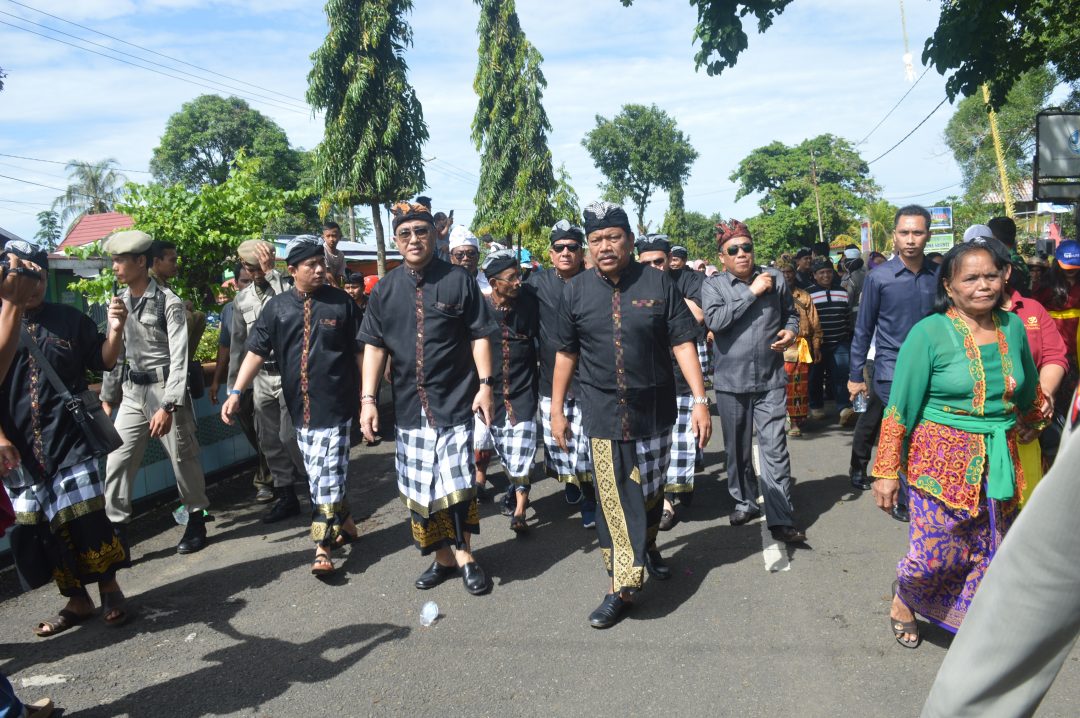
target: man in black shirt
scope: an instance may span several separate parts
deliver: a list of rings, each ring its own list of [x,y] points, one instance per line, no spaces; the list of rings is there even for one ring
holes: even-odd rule
[[[695,344],[699,326],[666,273],[650,271],[633,260],[633,236],[625,210],[617,205],[600,201],[584,209],[585,231],[597,268],[582,273],[564,287],[560,328],[561,345],[556,357],[552,391],[552,432],[565,450],[569,424],[561,409],[577,367],[582,400],[584,433],[589,437],[597,489],[602,509],[597,522],[598,539],[611,581],[609,594],[589,618],[590,625],[603,629],[615,624],[643,583],[644,568],[660,580],[671,576],[654,544],[662,509],[662,492],[676,411],[671,349],[694,393],[693,427],[702,447],[711,436],[711,420]]]
[[[674,503],[677,495],[685,511],[691,505],[694,487],[694,476],[701,452],[692,429],[693,394],[673,355],[672,361],[676,387],[677,418],[672,430],[672,443],[669,462],[664,484],[664,504],[659,526],[660,530],[667,531],[674,527],[678,520]],[[668,271],[685,303],[699,325],[699,331],[695,342],[704,379],[708,375],[707,352],[704,329],[700,328],[704,317],[700,305],[702,284],[705,278],[701,273],[682,270],[671,272],[668,265],[670,243],[665,235],[654,234],[639,239],[636,244],[639,263],[661,271]]]
[[[570,434],[564,450],[551,433],[551,395],[556,353],[560,347],[559,340],[560,309],[564,285],[584,270],[584,230],[564,219],[555,224],[551,230],[549,255],[553,267],[532,273],[526,283],[525,289],[536,297],[540,307],[539,362],[539,390],[545,457],[555,477],[566,486],[566,501],[571,504],[581,503],[581,518],[585,529],[595,528],[596,503],[588,441],[582,430],[582,416],[576,379],[568,391],[563,407],[563,413],[570,425]]]
[[[286,261],[294,283],[293,289],[277,293],[265,303],[249,334],[246,355],[221,413],[224,423],[232,423],[234,414],[239,408],[239,395],[250,386],[270,356],[276,361],[287,406],[292,419],[309,482],[312,506],[311,538],[317,543],[312,573],[319,577],[335,572],[329,551],[354,540],[358,533],[346,499],[350,425],[358,411],[359,365],[362,354],[358,337],[358,309],[350,297],[331,283],[326,270],[324,246],[319,238],[303,234],[288,243]]]
[[[669,259],[669,270],[673,275],[677,272],[679,272],[685,268],[688,260],[688,252],[687,248],[680,245],[676,245],[671,247]]]
[[[539,332],[539,305],[533,295],[521,292],[522,282],[516,251],[502,250],[488,254],[482,269],[493,290],[486,298],[498,326],[489,336],[494,351],[493,364],[493,397],[494,415],[489,429],[496,453],[501,460],[511,485],[510,495],[514,502],[510,525],[515,532],[527,531],[525,516],[529,487],[529,477],[536,451],[537,429],[535,418],[538,400],[538,374],[536,344]]]
[[[391,358],[391,376],[395,406],[398,485],[401,498],[410,511],[413,538],[422,555],[435,554],[434,563],[414,582],[418,589],[432,589],[462,569],[465,589],[474,594],[484,593],[489,587],[486,575],[470,553],[471,535],[480,532],[472,449],[473,415],[478,412],[489,427],[492,419],[493,386],[491,345],[488,336],[496,329],[476,281],[464,271],[434,256],[436,233],[429,207],[403,202],[394,207],[393,231],[403,264],[388,272],[373,288],[361,330],[361,339],[366,345],[363,361],[362,431],[369,442],[379,430],[375,396],[387,357]]]

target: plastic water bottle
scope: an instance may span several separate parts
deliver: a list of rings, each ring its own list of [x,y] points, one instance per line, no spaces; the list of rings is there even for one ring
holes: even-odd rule
[[[189,518],[189,516],[185,506],[182,503],[177,509],[172,512],[172,515],[176,523],[180,525],[187,525]]]
[[[857,413],[865,413],[868,407],[868,400],[866,394],[860,391],[856,396],[853,402],[853,411]]]
[[[439,606],[433,601],[427,601],[422,607],[420,614],[420,621],[422,626],[429,627],[435,622],[439,615]]]

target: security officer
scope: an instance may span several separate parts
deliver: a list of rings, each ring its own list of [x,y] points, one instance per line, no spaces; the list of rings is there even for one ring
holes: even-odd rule
[[[272,356],[264,360],[253,382],[255,426],[261,448],[273,478],[275,501],[267,515],[263,518],[264,523],[272,523],[300,514],[300,506],[293,484],[298,481],[307,482],[307,476],[296,440],[296,435],[282,391],[282,381],[276,359]],[[235,296],[231,327],[225,328],[231,332],[228,388],[233,387],[246,353],[247,339],[264,306],[271,298],[288,290],[290,285],[281,273],[274,269],[275,259],[274,244],[261,240],[248,240],[239,245],[238,254],[244,267],[252,276],[253,282]]]
[[[114,423],[125,444],[108,456],[106,468],[106,509],[111,522],[123,526],[129,522],[132,514],[132,486],[149,437],[159,438],[172,462],[181,500],[188,512],[187,528],[176,549],[180,554],[200,551],[206,544],[205,513],[208,503],[196,434],[196,424],[187,388],[188,332],[183,302],[170,290],[159,285],[148,273],[152,236],[137,230],[116,232],[104,241],[104,250],[112,256],[112,267],[117,280],[128,286],[121,296],[132,320],[125,324],[124,349],[115,369],[105,375],[100,396],[106,411],[112,414],[112,406],[119,402]]]

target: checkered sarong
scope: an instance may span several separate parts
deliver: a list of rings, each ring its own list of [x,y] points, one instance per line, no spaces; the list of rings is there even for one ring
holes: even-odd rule
[[[642,491],[648,507],[663,489],[668,470],[670,453],[672,446],[672,433],[668,431],[657,435],[636,440],[635,445],[636,464],[639,473]]]
[[[66,523],[65,516],[69,518],[84,514],[87,506],[92,509],[104,509],[103,485],[97,470],[96,460],[89,460],[57,471],[50,481],[43,481],[14,488],[6,487],[19,524],[35,525],[42,515],[47,522],[52,523],[57,516],[61,515],[61,523]]]
[[[576,399],[567,398],[564,403],[564,413],[570,426],[571,436],[567,441],[568,451],[563,451],[557,444],[551,431],[551,397],[540,395],[541,419],[545,456],[549,458],[558,481],[580,484],[593,482],[593,470],[588,438],[584,434],[582,424],[582,412]]]
[[[509,480],[518,487],[527,487],[529,483],[529,476],[537,448],[537,426],[534,420],[520,421],[515,425],[511,425],[508,418],[502,426],[492,425],[490,431],[496,452],[501,460]]]
[[[480,417],[474,417],[473,424],[473,435],[472,440],[474,452],[489,451],[495,448],[494,442],[490,430]]]
[[[470,500],[475,496],[475,466],[472,448],[472,421],[450,427],[438,428],[427,426],[411,429],[396,428],[396,466],[400,496],[409,509],[426,518],[431,514],[463,501]]]
[[[712,390],[713,362],[713,358],[710,346],[707,341],[707,337],[702,337],[696,341],[699,362],[701,366],[704,381],[706,390]]]
[[[664,490],[668,492],[685,492],[693,490],[694,477],[697,454],[697,440],[692,430],[693,397],[689,395],[676,395],[677,413],[676,422],[671,431],[671,442],[670,459],[666,474]]]
[[[337,427],[321,428],[296,428],[297,442],[303,458],[305,469],[309,478],[309,485],[312,504],[318,506],[341,504],[345,501],[346,482],[350,444],[350,421]]]

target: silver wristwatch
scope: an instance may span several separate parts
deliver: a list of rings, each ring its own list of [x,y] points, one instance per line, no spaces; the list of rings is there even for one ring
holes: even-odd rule
[[[707,407],[710,406],[710,398],[706,395],[699,397],[694,397],[692,401],[694,405],[703,405]]]

